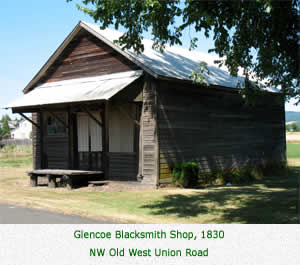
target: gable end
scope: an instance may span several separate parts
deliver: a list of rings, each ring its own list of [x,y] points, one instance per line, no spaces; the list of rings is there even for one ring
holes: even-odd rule
[[[47,70],[43,77],[41,78],[39,83],[53,82],[58,81],[80,78],[97,76],[140,69],[139,67],[106,44],[82,28],[77,35],[73,39],[66,47],[60,55],[51,66]]]

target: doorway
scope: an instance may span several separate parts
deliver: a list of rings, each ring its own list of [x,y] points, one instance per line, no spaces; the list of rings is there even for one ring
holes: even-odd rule
[[[77,113],[77,128],[78,164],[78,168],[82,170],[103,170],[102,154],[103,152],[102,131],[102,127],[91,118],[88,114],[79,112],[81,113]],[[91,114],[98,120],[101,122],[101,117],[99,112],[92,112]]]

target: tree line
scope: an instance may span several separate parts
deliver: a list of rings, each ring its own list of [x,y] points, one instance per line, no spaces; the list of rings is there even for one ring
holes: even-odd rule
[[[298,123],[294,123],[286,125],[286,131],[289,132],[300,132],[300,122],[296,122]]]

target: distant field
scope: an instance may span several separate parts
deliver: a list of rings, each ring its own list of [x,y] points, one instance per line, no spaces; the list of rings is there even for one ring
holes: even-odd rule
[[[32,164],[32,147],[30,146],[6,146],[0,150],[0,168],[7,167],[17,168],[22,167],[30,167]]]
[[[286,133],[286,139],[287,143],[300,143],[300,132],[290,132]]]

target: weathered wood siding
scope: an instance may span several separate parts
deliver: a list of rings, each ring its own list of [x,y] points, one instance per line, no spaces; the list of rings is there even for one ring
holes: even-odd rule
[[[261,164],[267,161],[282,161],[286,160],[285,131],[285,120],[284,105],[280,96],[273,94],[268,95],[264,100],[261,99],[255,107],[245,107],[242,98],[236,91],[225,89],[218,89],[161,81],[158,90],[158,120],[160,179],[166,179],[171,177],[171,169],[176,161],[198,161],[202,171],[212,171],[222,168],[239,168],[256,164]]]
[[[102,152],[78,152],[79,162],[79,166],[78,168],[82,170],[103,170],[102,163]]]
[[[137,154],[134,152],[112,152],[108,153],[109,168],[108,177],[112,179],[126,180],[130,180],[134,181],[137,180],[137,175],[138,171],[137,164]]]
[[[140,141],[139,174],[143,177],[142,181],[144,184],[155,185],[157,184],[158,176],[158,150],[157,127],[157,81],[151,78],[146,78],[143,89],[143,103],[141,116]]]
[[[136,109],[134,104],[115,104],[111,106],[109,117],[109,152],[134,152],[134,129],[135,125],[133,120],[135,119],[136,113],[135,114]]]
[[[41,138],[40,129],[33,125],[32,126],[32,138],[33,156],[33,169],[40,169],[42,168],[41,159],[42,154],[41,145]],[[40,114],[38,113],[32,113],[32,119],[36,124],[40,126],[41,125],[40,118]]]
[[[41,81],[42,82],[51,82],[85,77],[89,77],[108,74],[128,71],[137,69],[137,66],[121,55],[119,54],[106,44],[95,37],[86,31],[82,29],[76,38],[71,41],[62,54],[55,62]]]
[[[68,169],[69,167],[69,153],[68,136],[46,136],[45,134],[44,139],[43,147],[44,151],[44,167],[48,169]]]
[[[69,128],[66,128],[66,133],[52,134],[48,134],[47,130],[48,128],[47,122],[47,118],[51,116],[47,111],[41,112],[42,116],[42,121],[44,125],[42,128],[42,154],[43,152],[42,159],[42,164],[43,168],[52,169],[70,169],[71,165],[70,165],[69,138]],[[68,125],[69,117],[68,119],[69,113],[65,110],[59,110],[60,113],[65,113],[66,117],[66,121]]]

